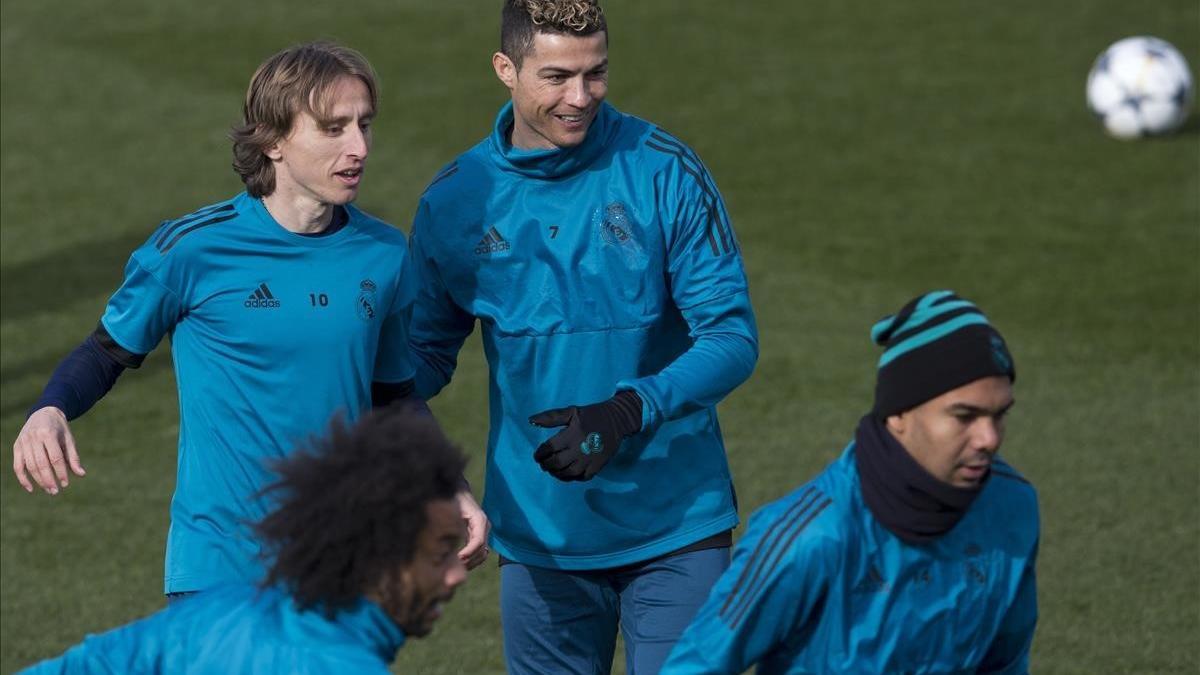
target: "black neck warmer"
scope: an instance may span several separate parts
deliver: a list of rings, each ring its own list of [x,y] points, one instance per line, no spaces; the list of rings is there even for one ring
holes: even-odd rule
[[[862,418],[856,432],[855,459],[866,505],[877,520],[895,535],[910,544],[925,544],[949,532],[964,515],[980,492],[990,474],[975,488],[958,488],[936,479],[916,462],[876,416],[869,414]]]

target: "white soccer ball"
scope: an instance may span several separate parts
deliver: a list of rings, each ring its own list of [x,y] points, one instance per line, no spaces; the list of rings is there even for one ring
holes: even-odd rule
[[[1193,93],[1193,80],[1185,59],[1170,43],[1154,37],[1140,36],[1123,39],[1113,44],[1097,58],[1088,76],[1087,99],[1090,110],[1101,120],[1107,132],[1118,138],[1127,139],[1168,133],[1180,127],[1189,115]]]

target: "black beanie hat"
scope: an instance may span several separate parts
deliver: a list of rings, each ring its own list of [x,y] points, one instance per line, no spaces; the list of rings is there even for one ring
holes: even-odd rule
[[[946,392],[988,376],[1005,375],[1015,382],[1015,369],[1012,357],[1002,337],[974,304],[958,297],[951,290],[929,292],[908,302],[899,312],[876,323],[871,332],[872,341],[886,348],[879,361],[873,413],[881,419],[909,410]]]

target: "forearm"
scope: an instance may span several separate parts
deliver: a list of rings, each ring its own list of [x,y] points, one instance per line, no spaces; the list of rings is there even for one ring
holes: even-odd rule
[[[652,429],[666,421],[715,405],[749,377],[758,357],[757,333],[753,314],[742,293],[740,298],[724,298],[684,313],[693,327],[694,343],[670,364],[654,375],[618,383],[618,389],[633,389],[643,400],[643,428]]]
[[[88,337],[60,363],[52,375],[44,390],[30,412],[46,407],[54,407],[63,411],[68,420],[73,420],[86,412],[108,392],[126,367],[137,367],[144,357],[124,350],[114,343],[101,326]]]

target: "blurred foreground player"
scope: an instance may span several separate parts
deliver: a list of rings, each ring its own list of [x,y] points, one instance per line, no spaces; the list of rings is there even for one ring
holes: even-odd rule
[[[322,431],[336,413],[353,420],[363,411],[411,395],[414,371],[407,344],[413,294],[404,233],[352,206],[364,176],[379,99],[375,73],[362,54],[338,44],[319,42],[290,47],[268,58],[256,71],[247,89],[242,123],[232,130],[234,168],[246,186],[242,194],[164,223],[129,258],[123,283],[110,299],[97,328],[55,371],[14,444],[13,470],[25,489],[32,492],[34,483],[53,495],[84,471],[68,423],[88,410],[110,389],[125,368],[137,368],[162,339],[169,336],[179,391],[178,467],[165,560],[165,592],[172,596],[237,580],[254,581],[261,577],[257,546],[244,525],[261,519],[269,505],[257,495],[271,479],[268,462],[286,456],[299,441]],[[483,561],[486,519],[465,487],[459,498],[471,523],[471,540],[461,554],[470,567]]]
[[[458,586],[466,580],[466,569],[456,554],[462,539],[463,522],[456,496],[465,459],[425,413],[397,411],[395,407],[364,415],[351,429],[336,422],[327,438],[279,463],[280,481],[267,490],[279,505],[255,527],[269,558],[269,571],[261,588],[247,584],[223,586],[195,594],[147,618],[85,640],[59,658],[36,665],[27,673],[384,673],[406,638],[426,636]]]
[[[664,673],[740,673],[757,662],[759,673],[866,672],[944,673],[949,672],[1025,673],[1037,618],[1035,562],[1039,538],[1038,507],[1033,487],[997,455],[1004,433],[1005,416],[1013,404],[1014,365],[1004,340],[975,306],[945,290],[920,296],[874,326],[871,338],[886,349],[879,362],[874,409],[860,421],[854,440],[841,456],[810,483],[755,513],[728,569],[668,660]]]

